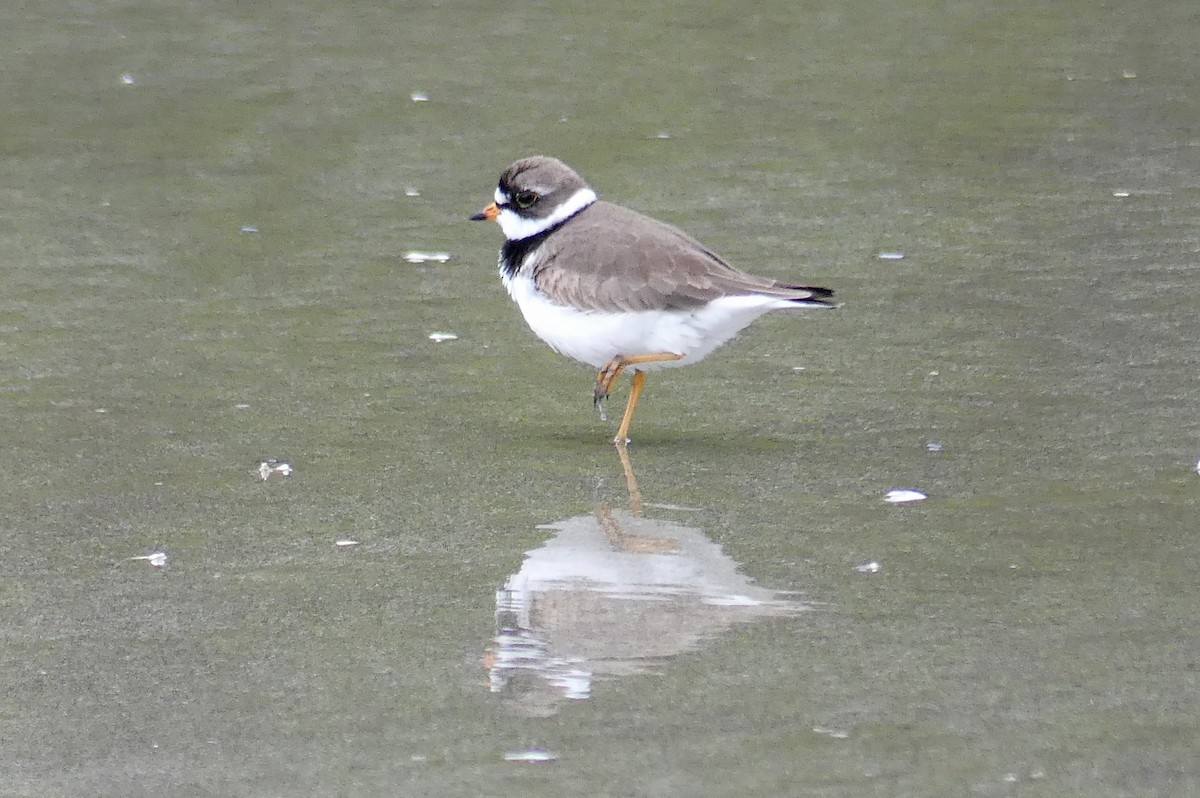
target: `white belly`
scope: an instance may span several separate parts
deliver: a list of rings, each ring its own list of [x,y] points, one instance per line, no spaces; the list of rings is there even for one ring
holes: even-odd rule
[[[723,297],[699,308],[686,311],[605,312],[580,310],[553,302],[537,290],[531,278],[520,274],[513,277],[502,276],[503,283],[521,310],[527,323],[534,333],[556,351],[598,369],[618,355],[673,353],[681,356],[680,360],[646,363],[637,367],[646,371],[683,366],[701,360],[761,315],[772,309],[794,307],[784,299],[760,296]]]

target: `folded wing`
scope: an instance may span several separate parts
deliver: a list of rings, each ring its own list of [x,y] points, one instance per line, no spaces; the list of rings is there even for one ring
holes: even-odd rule
[[[690,310],[723,296],[760,294],[793,301],[800,305],[835,305],[826,300],[834,292],[820,287],[791,285],[740,271],[677,228],[616,205],[597,201],[549,235],[533,268],[533,278],[539,290],[558,301],[583,309],[602,311]],[[586,253],[587,269],[572,261],[569,253]]]

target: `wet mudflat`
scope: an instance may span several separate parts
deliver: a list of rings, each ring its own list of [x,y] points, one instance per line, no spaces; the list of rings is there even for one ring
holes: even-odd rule
[[[907,4],[765,4],[750,12],[671,4],[650,8],[97,4],[58,9],[19,3],[0,10],[0,82],[6,99],[0,237],[6,265],[0,307],[2,705],[3,795],[1184,795],[1200,790],[1196,549],[1198,353],[1195,325],[1200,153],[1194,45],[1200,22],[1187,4]],[[500,231],[468,223],[510,160],[537,151],[563,156],[609,198],[680,225],[742,267],[837,288],[839,312],[764,319],[700,366],[650,377],[625,464],[590,407],[590,373],[552,354],[526,330],[493,271]],[[902,488],[928,498],[887,503]]]

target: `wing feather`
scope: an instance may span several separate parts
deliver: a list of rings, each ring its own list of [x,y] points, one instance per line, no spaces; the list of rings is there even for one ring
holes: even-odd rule
[[[677,228],[608,202],[595,202],[552,232],[539,249],[532,276],[539,290],[562,303],[589,310],[606,311],[638,311],[662,309],[686,310],[699,307],[721,296],[761,294],[799,301],[810,300],[819,303],[833,292],[818,288],[789,285],[740,271]]]

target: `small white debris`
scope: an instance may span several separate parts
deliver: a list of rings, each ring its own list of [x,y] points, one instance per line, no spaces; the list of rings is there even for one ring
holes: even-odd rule
[[[800,372],[804,371],[807,367],[799,366],[795,366],[791,368],[793,372]]]
[[[429,102],[429,97],[427,93],[421,92],[414,92],[410,95],[412,102]]]
[[[334,542],[338,548],[348,548],[360,545],[359,544],[359,541],[351,539],[341,539]]]
[[[450,254],[446,252],[432,252],[410,251],[405,254],[404,258],[407,262],[414,263],[437,262],[442,263],[447,262],[450,258]]]
[[[1123,189],[1112,190],[1112,196],[1115,198],[1127,198],[1131,196],[1130,191]]]
[[[905,258],[905,253],[897,251],[881,251],[877,257],[882,260],[901,260]]]
[[[105,414],[109,411],[105,408],[101,407],[102,408],[96,408],[95,407],[94,412],[98,414]]]
[[[125,85],[134,85],[135,81],[134,77],[129,73],[123,73],[121,76],[121,82]]]
[[[671,134],[665,131],[660,131],[653,137],[660,140],[666,140],[672,138]]]
[[[238,403],[233,407],[240,410],[244,409],[248,409],[252,406],[247,403]]]
[[[550,762],[556,760],[557,756],[551,752],[541,749],[531,749],[524,751],[508,752],[503,755],[504,760],[509,762],[538,763]]]
[[[406,197],[415,197],[420,196],[420,190],[415,187],[406,187],[404,192]]]
[[[244,225],[240,227],[240,232],[247,233],[256,233],[260,232],[257,225]]]
[[[446,332],[433,332],[427,337],[434,342],[439,343],[447,341],[457,340],[458,338],[457,334]]]
[[[1133,79],[1137,77],[1136,71],[1129,69],[1124,69],[1122,72],[1122,78],[1127,79]]]
[[[861,565],[855,566],[855,570],[860,573],[869,574],[876,574],[881,572],[881,566],[879,562],[875,561],[871,561]]]
[[[152,566],[156,568],[162,568],[166,566],[167,560],[167,553],[161,552],[155,552],[149,555],[137,556],[129,558],[134,561],[146,561]]]
[[[912,489],[895,489],[888,492],[885,496],[885,501],[892,503],[902,503],[920,501],[924,500],[928,498],[926,494]]]
[[[645,507],[650,508],[661,509],[669,511],[690,512],[701,512],[703,508],[690,506],[667,503],[646,502]],[[553,529],[557,527],[546,527]]]
[[[273,459],[269,459],[260,463],[257,472],[261,481],[266,481],[273,474],[278,474],[282,476],[292,476],[294,469],[289,463]]]
[[[849,733],[844,731],[836,730],[818,726],[814,726],[812,730],[815,733],[827,736],[836,739],[848,739]]]
[[[1196,465],[1195,470],[1198,475],[1200,475],[1200,460],[1199,462],[1198,460]]]
[[[944,451],[944,444],[940,441],[934,440],[930,440],[925,443],[925,447],[927,451],[935,453]]]

